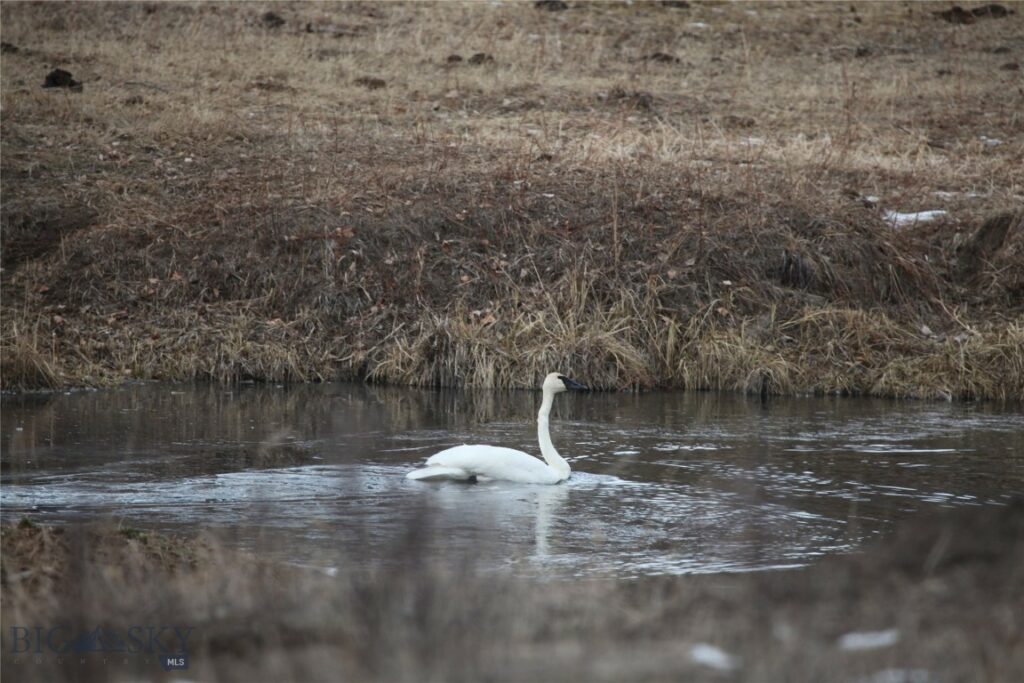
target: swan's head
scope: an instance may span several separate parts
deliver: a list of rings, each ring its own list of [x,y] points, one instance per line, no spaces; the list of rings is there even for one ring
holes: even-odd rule
[[[543,392],[557,394],[569,390],[586,390],[589,388],[577,382],[560,373],[555,372],[547,375],[542,385]]]

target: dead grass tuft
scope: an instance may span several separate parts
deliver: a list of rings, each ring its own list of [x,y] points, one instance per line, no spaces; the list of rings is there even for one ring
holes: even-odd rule
[[[63,380],[54,358],[52,350],[48,353],[40,349],[38,336],[19,335],[16,327],[9,340],[0,345],[0,380],[4,389],[24,391],[56,388],[62,385]]]

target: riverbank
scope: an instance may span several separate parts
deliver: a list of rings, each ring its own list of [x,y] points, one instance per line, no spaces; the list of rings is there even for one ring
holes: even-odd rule
[[[1019,645],[1024,635],[1024,508],[1019,500],[1009,506],[968,509],[919,516],[901,523],[890,537],[854,554],[832,557],[800,570],[627,580],[537,581],[424,563],[415,542],[396,547],[394,561],[373,572],[335,568],[328,572],[266,562],[227,548],[212,537],[176,538],[130,528],[6,526],[2,529],[2,607],[5,626],[63,624],[90,632],[102,627],[111,638],[133,625],[160,624],[171,649],[172,627],[187,628],[188,675],[206,680],[252,680],[252,676],[282,680],[542,680],[689,680],[1008,681],[1024,677],[1024,656]],[[5,643],[2,666],[21,680],[114,680],[161,677],[160,664],[143,653],[104,654],[85,648],[84,654],[62,658],[52,653],[16,657]]]
[[[3,247],[2,386],[16,390],[116,384],[127,379],[301,381],[356,379],[401,384],[524,388],[555,367],[603,388],[729,389],[768,395],[814,393],[936,398],[1024,399],[1024,141],[1020,125],[1023,16],[987,14],[962,24],[923,4],[674,6],[579,4],[558,12],[530,5],[138,5],[4,6],[2,212]],[[40,87],[54,65],[70,71],[82,88]]]

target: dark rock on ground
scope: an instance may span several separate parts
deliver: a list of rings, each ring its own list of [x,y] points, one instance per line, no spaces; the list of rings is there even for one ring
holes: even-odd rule
[[[364,76],[355,79],[354,83],[372,90],[382,89],[386,87],[386,81],[383,79],[375,77]]]
[[[261,21],[264,26],[268,28],[274,29],[278,28],[286,23],[285,19],[273,11],[266,11],[261,17]]]
[[[68,88],[76,92],[82,90],[82,83],[74,79],[71,73],[63,69],[56,68],[47,75],[42,86],[44,88]]]
[[[970,12],[977,17],[981,17],[1002,18],[1015,13],[1014,11],[1009,9],[1002,5],[998,4],[989,4],[974,8]]]
[[[569,9],[568,4],[562,0],[538,0],[535,3],[535,8],[554,12],[557,11],[563,11]]]
[[[490,54],[479,52],[481,53],[476,53],[469,58],[468,63],[474,65],[481,65],[494,62],[494,58]]]
[[[1015,13],[1001,4],[988,4],[967,10],[957,4],[946,10],[935,12],[933,14],[953,24],[973,24],[979,18],[1003,18]]]
[[[681,60],[677,56],[662,52],[653,52],[640,58],[644,61],[651,61],[661,63],[680,63]]]
[[[957,5],[955,5],[949,9],[933,13],[948,22],[955,24],[973,24],[976,20],[974,15],[970,12]]]

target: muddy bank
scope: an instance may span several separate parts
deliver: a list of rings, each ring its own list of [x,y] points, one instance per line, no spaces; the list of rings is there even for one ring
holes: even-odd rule
[[[273,18],[239,4],[190,8],[128,5],[75,8],[58,21],[31,5],[5,7],[4,99],[2,383],[7,390],[109,384],[127,379],[296,381],[353,379],[416,385],[529,386],[554,366],[604,388],[730,389],[765,395],[815,393],[942,398],[1024,399],[1024,232],[1015,75],[998,67],[1020,50],[1019,12],[956,25],[913,5],[796,8],[575,6],[563,13],[530,8],[295,6]],[[40,87],[42,63],[61,63],[85,85],[81,92]],[[470,23],[489,40],[451,42],[451,26]],[[479,64],[451,62],[451,54],[484,55]],[[233,47],[230,58],[208,50],[227,38]],[[958,45],[955,75],[942,44]],[[858,44],[859,48],[821,52],[814,45]]]
[[[369,573],[339,568],[336,574],[272,564],[224,548],[214,539],[177,539],[133,529],[18,526],[2,529],[4,624],[76,624],[115,632],[130,623],[188,624],[189,674],[216,680],[246,680],[257,672],[287,680],[335,679],[338,675],[365,680],[538,680],[677,680],[875,680],[891,669],[931,681],[1018,680],[1024,673],[1020,642],[1024,634],[1024,502],[909,519],[889,538],[852,555],[832,557],[803,570],[620,581],[548,582],[479,575],[473,569],[423,565],[414,540],[393,550],[405,559],[388,570]],[[4,648],[4,668],[25,673],[21,680],[105,680],[108,676],[157,675],[159,666],[139,653],[103,664],[95,651],[78,659],[43,657],[40,663],[19,662]]]

